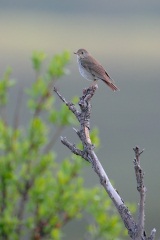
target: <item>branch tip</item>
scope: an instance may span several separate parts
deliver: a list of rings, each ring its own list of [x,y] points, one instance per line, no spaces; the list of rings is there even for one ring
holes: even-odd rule
[[[149,236],[148,240],[154,240],[155,239],[156,229],[154,227],[151,232],[150,237]]]
[[[65,137],[61,136],[60,135],[60,140],[63,141]]]
[[[53,91],[57,92],[57,89],[54,85],[53,90]]]

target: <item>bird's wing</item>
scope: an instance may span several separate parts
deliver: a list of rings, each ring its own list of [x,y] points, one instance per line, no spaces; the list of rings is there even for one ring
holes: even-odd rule
[[[89,72],[91,73],[94,78],[95,76],[95,79],[100,79],[106,83],[113,91],[115,91],[119,90],[117,86],[115,85],[113,80],[110,77],[102,66],[95,60],[91,62],[90,60],[82,59],[81,62],[82,66]]]
[[[81,59],[81,64],[87,71],[91,72],[92,75],[95,76],[100,79],[105,80],[106,76],[110,79],[111,79],[110,77],[102,66],[95,60],[92,62],[90,60],[86,59]]]

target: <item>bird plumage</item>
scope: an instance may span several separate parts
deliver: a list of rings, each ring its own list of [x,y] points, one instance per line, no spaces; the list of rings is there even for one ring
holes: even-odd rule
[[[81,75],[88,80],[101,80],[107,84],[113,91],[115,91],[119,90],[117,86],[115,85],[113,81],[100,63],[95,59],[84,49],[80,49],[75,53],[77,56],[77,61],[79,66],[79,70]]]

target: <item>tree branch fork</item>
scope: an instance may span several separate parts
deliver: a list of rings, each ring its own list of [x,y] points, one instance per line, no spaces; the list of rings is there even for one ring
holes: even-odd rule
[[[114,188],[111,183],[109,179],[94,150],[94,146],[91,141],[90,136],[90,128],[91,106],[91,100],[97,90],[98,86],[96,84],[91,86],[88,88],[83,90],[83,94],[80,98],[78,103],[80,110],[76,108],[74,104],[65,100],[65,99],[59,92],[55,87],[54,91],[65,105],[68,106],[69,110],[74,114],[78,121],[80,125],[80,130],[73,128],[74,132],[75,131],[83,145],[83,150],[78,149],[74,143],[69,142],[66,137],[61,137],[61,141],[72,153],[82,157],[85,160],[89,162],[92,166],[95,172],[98,176],[101,184],[104,188],[108,194],[118,211],[131,239],[138,240],[154,240],[156,231],[157,230],[153,229],[148,237],[146,236],[144,222],[145,224],[145,213],[144,208],[145,206],[146,188],[144,185],[144,175],[143,171],[140,166],[140,155],[144,152],[144,148],[141,152],[138,146],[133,148],[135,155],[134,162],[133,160],[134,166],[137,185],[137,189],[140,197],[138,213],[138,218],[136,222],[131,213],[120,196],[118,192]]]

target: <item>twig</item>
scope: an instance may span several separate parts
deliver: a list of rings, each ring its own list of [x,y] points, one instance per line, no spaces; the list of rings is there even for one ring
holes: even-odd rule
[[[144,174],[140,166],[140,155],[144,152],[144,148],[141,152],[138,146],[137,146],[134,148],[133,149],[135,153],[134,166],[136,178],[137,184],[137,189],[140,195],[139,209],[138,216],[138,227],[137,236],[139,237],[143,235],[144,231],[145,217],[145,213],[144,209],[145,205],[146,191],[146,187],[144,185]]]
[[[45,103],[46,100],[50,97],[51,93],[52,86],[53,82],[57,79],[52,79],[52,81],[50,81],[47,87],[47,91],[42,95],[40,97],[37,103],[37,106],[33,115],[33,118],[38,117],[41,112],[43,108],[42,108],[44,103]],[[38,77],[37,80],[35,81],[38,81]]]
[[[22,220],[24,216],[25,209],[26,203],[28,199],[28,193],[33,184],[34,180],[35,179],[29,179],[31,180],[26,180],[24,185],[24,189],[23,190],[19,188],[20,189],[18,189],[21,194],[21,198],[18,205],[17,213],[17,217],[20,223],[17,227],[16,231],[19,237],[21,235],[22,227],[23,227],[22,222]]]
[[[82,157],[87,161],[89,162],[91,160],[88,158],[88,154],[85,152],[77,148],[76,148],[75,144],[70,143],[67,139],[66,137],[62,137],[61,135],[61,141],[64,145],[70,149],[73,154],[74,152],[74,154]]]
[[[38,117],[42,109],[42,106],[44,102],[45,102],[49,95],[49,91],[48,91],[43,95],[41,96],[38,102],[38,104],[36,108],[34,113],[33,118]]]
[[[150,240],[154,240],[155,238],[156,229],[154,228],[151,232],[150,236],[148,237],[146,237],[145,228],[145,204],[146,192],[147,190],[145,186],[144,185],[144,173],[141,167],[140,166],[140,157],[143,152],[144,152],[144,148],[141,152],[138,146],[137,146],[134,148],[133,149],[135,153],[135,157],[133,162],[134,164],[135,173],[136,177],[137,185],[137,189],[140,195],[139,209],[138,214],[138,221],[137,226],[138,224],[137,235],[137,236],[140,240],[142,235],[143,237],[143,239]]]
[[[61,96],[61,95],[55,87],[53,89],[62,101],[63,102],[67,105],[65,106],[68,106],[69,110],[71,110],[74,115],[75,115],[78,120],[79,121],[80,121],[79,117],[80,113],[76,108],[74,104],[66,101],[64,97]]]
[[[153,230],[152,230],[150,235],[147,240],[154,240],[155,239],[156,229],[154,227]]]

